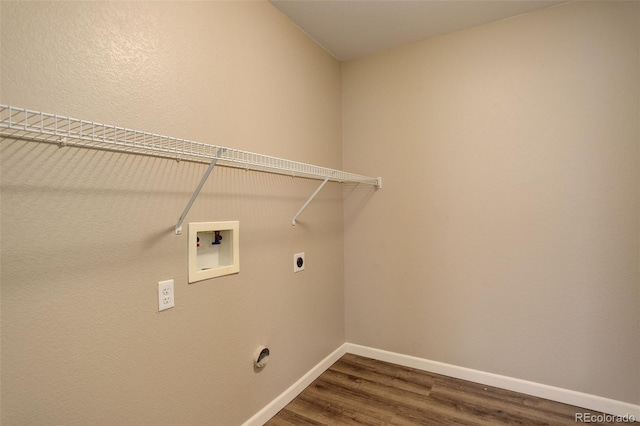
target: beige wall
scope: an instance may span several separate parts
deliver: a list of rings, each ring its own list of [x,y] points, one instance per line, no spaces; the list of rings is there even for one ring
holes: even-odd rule
[[[2,231],[2,425],[101,424],[159,425],[200,424],[238,425],[250,417],[341,344],[344,340],[342,188],[329,183],[292,228],[289,220],[319,183],[315,181],[222,168],[214,170],[186,221],[240,220],[241,274],[187,285],[187,235],[176,236],[171,230],[206,168],[202,165],[2,139],[1,227]],[[31,3],[1,2],[1,102],[324,165],[341,169],[340,65],[267,2]],[[175,278],[176,308],[157,313],[156,281]],[[273,350],[269,365],[260,373],[253,372],[252,352],[264,342]],[[305,250],[308,265],[303,273],[292,274],[292,256]]]
[[[340,65],[266,2],[162,3],[17,3],[1,2],[0,102],[240,148],[338,168],[384,177],[384,189],[346,187],[344,191],[335,183],[327,186],[293,228],[289,221],[318,182],[229,169],[216,168],[186,221],[241,220],[241,274],[187,285],[186,235],[176,236],[171,230],[206,167],[202,165],[6,140],[0,145],[1,174],[2,424],[240,424],[346,340],[357,343],[640,404],[640,296],[639,271],[640,5],[636,3],[574,3],[418,43],[344,64]],[[156,306],[156,281],[175,278],[177,307],[160,314]],[[266,342],[274,353],[265,371],[255,374],[250,363],[254,349]],[[306,251],[307,270],[292,274],[292,253]]]
[[[345,191],[345,291],[347,341],[634,403],[640,403],[639,151],[640,123],[640,2],[578,2],[447,35],[356,60],[343,65],[344,168],[356,172],[374,171],[384,177],[384,188],[373,196],[366,190]]]

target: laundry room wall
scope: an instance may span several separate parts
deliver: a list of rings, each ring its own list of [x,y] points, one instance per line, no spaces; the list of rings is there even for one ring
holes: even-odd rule
[[[241,424],[344,342],[342,187],[330,182],[292,227],[290,220],[318,185],[317,181],[216,166],[186,219],[184,234],[175,236],[173,228],[207,167],[201,164],[5,139],[1,143],[1,312],[2,318],[1,387],[2,425],[93,424],[112,425]],[[341,169],[341,65],[268,2],[1,2],[1,103],[245,150]],[[187,222],[239,220],[240,226],[240,274],[187,284]],[[175,279],[175,307],[158,313],[157,281]],[[253,371],[253,352],[263,343],[272,350],[268,365],[260,372]],[[305,251],[306,269],[293,274],[293,254]]]
[[[583,2],[579,1],[419,42],[347,62],[343,66],[344,167],[355,172],[374,170],[383,177],[383,189],[374,194],[358,188],[345,189],[345,275],[346,337],[348,342],[628,402],[640,404],[640,294],[639,257],[640,59],[640,4],[636,2]]]

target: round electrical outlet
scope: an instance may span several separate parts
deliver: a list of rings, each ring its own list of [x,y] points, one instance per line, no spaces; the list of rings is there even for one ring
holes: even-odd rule
[[[305,254],[303,253],[296,253],[298,254],[294,254],[294,263],[293,268],[294,266],[294,272],[298,272],[304,270],[305,268]]]

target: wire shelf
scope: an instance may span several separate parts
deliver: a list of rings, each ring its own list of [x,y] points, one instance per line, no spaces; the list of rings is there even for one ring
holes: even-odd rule
[[[338,182],[367,184],[381,187],[381,178],[374,178],[314,165],[279,158],[251,152],[184,139],[167,136],[48,113],[0,104],[0,137],[19,139],[58,144],[62,146],[71,146],[95,149],[205,163],[217,160],[217,165],[254,170],[285,175]]]

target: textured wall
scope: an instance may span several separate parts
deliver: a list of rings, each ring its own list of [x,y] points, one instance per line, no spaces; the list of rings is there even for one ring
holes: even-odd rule
[[[240,220],[241,274],[187,285],[187,233],[176,237],[171,230],[205,170],[203,165],[4,139],[1,144],[2,424],[154,424],[240,424],[264,406],[344,341],[342,188],[329,183],[292,228],[290,220],[319,182],[225,168],[215,168],[186,221]],[[102,122],[244,149],[337,168],[341,167],[340,65],[267,2],[187,2],[47,3],[1,2],[1,102]],[[157,313],[156,281],[175,278],[176,308]],[[252,352],[264,342],[273,350],[269,365],[260,373],[253,372]],[[305,250],[308,265],[303,273],[292,274],[292,255]]]
[[[347,341],[634,403],[640,403],[639,149],[640,139],[640,4],[636,2],[576,2],[417,43],[346,63],[343,67],[344,168],[355,172],[373,170],[384,177],[384,188],[373,197],[368,191],[345,190],[345,292]]]

